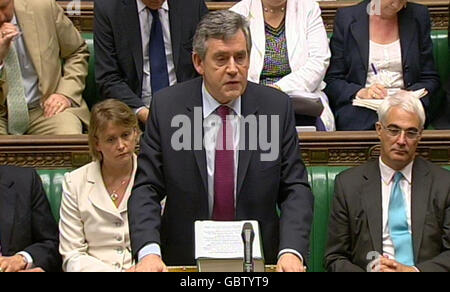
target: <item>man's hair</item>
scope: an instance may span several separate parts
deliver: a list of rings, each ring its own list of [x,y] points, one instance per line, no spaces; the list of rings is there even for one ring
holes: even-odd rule
[[[406,111],[418,116],[420,123],[420,127],[423,128],[425,123],[425,112],[422,104],[419,98],[415,97],[412,93],[405,91],[399,91],[398,93],[391,97],[386,98],[382,103],[379,108],[377,112],[379,121],[384,124],[387,118],[389,111],[394,107],[399,107]]]
[[[193,42],[193,51],[198,54],[203,61],[207,51],[207,40],[211,38],[225,40],[232,38],[240,30],[242,30],[245,36],[247,45],[247,51],[250,55],[252,44],[250,31],[248,22],[244,17],[232,11],[226,10],[221,10],[208,13],[203,18],[198,25]]]
[[[127,105],[120,101],[115,99],[108,99],[94,105],[92,109],[88,134],[88,141],[91,154],[94,161],[102,161],[102,155],[96,148],[96,144],[98,140],[98,134],[106,129],[110,122],[116,126],[121,126],[127,129],[135,129],[139,137],[140,131],[136,115],[134,113]]]

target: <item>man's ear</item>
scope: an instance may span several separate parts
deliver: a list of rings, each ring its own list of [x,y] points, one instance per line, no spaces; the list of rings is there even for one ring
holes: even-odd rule
[[[382,126],[380,122],[377,122],[375,125],[377,134],[379,138],[381,136]]]
[[[203,76],[204,74],[203,61],[200,56],[196,53],[194,52],[192,55],[192,61],[195,68],[198,74]]]

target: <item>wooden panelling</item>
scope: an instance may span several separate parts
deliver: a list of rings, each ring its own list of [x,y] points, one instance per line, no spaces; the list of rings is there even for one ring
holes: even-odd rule
[[[74,136],[0,136],[0,165],[13,165],[45,169],[76,168],[88,163],[90,159],[87,135],[78,135]],[[380,150],[378,138],[375,132],[342,132],[322,133],[303,133],[299,135],[302,155],[305,164],[310,165],[358,165],[379,156]],[[450,131],[425,131],[421,142],[418,148],[418,154],[435,163],[445,165],[450,165]]]

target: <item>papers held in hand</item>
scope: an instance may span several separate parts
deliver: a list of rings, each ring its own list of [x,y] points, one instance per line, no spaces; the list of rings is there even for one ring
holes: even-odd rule
[[[254,272],[264,272],[264,260],[259,225],[257,221],[233,221],[229,222],[207,221],[195,221],[195,256],[199,272],[243,272],[244,252],[244,244],[242,238],[242,229],[244,224],[248,222],[252,224],[254,233],[253,248]]]
[[[377,111],[379,107],[384,100],[382,99],[362,99],[358,97],[356,97],[353,101],[353,106],[357,106],[367,108],[372,110]],[[421,98],[425,96],[426,96],[427,92],[425,88],[423,88],[418,90],[409,92],[411,93],[417,98]],[[388,90],[388,96],[392,96],[400,90]]]
[[[324,107],[320,98],[316,93],[301,92],[297,91],[289,95],[292,103],[295,114],[300,115],[305,115],[314,117],[318,117],[323,113]]]

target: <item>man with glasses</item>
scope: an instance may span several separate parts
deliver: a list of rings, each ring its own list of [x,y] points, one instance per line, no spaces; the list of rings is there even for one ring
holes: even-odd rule
[[[384,101],[378,111],[379,122],[375,125],[381,144],[381,154],[379,159],[341,173],[336,179],[334,200],[329,222],[328,241],[325,258],[326,268],[330,271],[376,271],[387,272],[450,271],[450,172],[432,164],[422,158],[416,156],[416,149],[422,134],[425,118],[425,113],[420,101],[406,92],[402,92]]]

